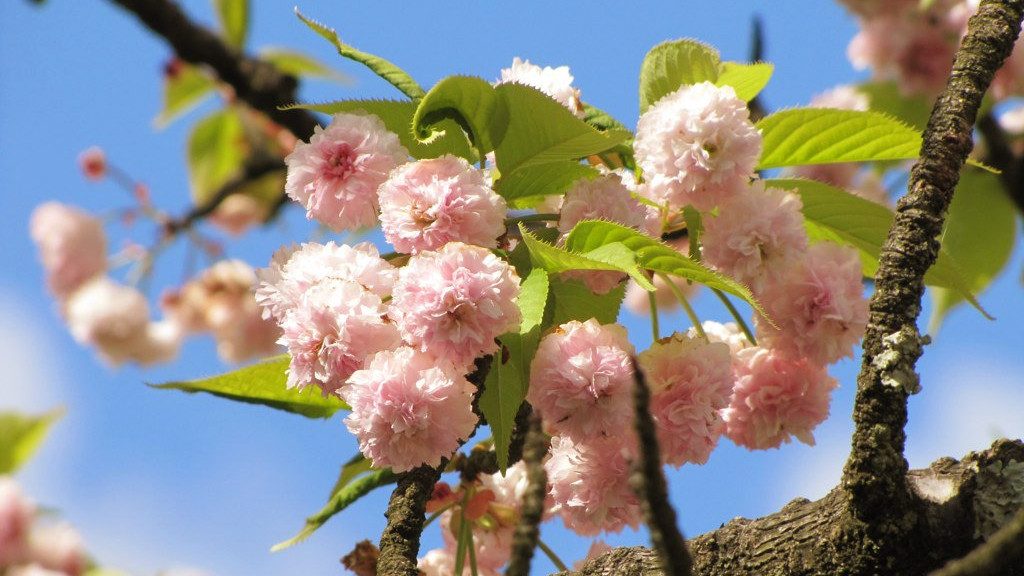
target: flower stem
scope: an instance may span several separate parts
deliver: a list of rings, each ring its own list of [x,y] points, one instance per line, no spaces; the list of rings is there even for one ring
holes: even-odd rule
[[[756,340],[751,330],[739,312],[725,294],[720,290],[712,288],[712,290],[723,303],[736,321],[747,339],[753,346],[757,346]]]
[[[657,306],[656,297],[654,292],[648,292],[648,296],[650,308],[650,312],[652,328],[653,341],[657,342],[660,338],[659,320]]]
[[[706,342],[710,341],[702,326],[700,320],[680,288],[673,280],[662,273],[657,273],[657,276],[661,278],[668,286],[680,303],[690,320],[696,332]]]
[[[545,555],[551,560],[558,570],[567,572],[568,568],[564,563],[550,547],[543,542],[543,540],[538,540],[538,546]]]

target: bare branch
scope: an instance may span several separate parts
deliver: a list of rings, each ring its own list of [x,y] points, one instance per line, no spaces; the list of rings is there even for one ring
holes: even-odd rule
[[[950,80],[934,106],[923,140],[920,159],[912,169],[908,194],[898,202],[895,221],[881,252],[863,350],[863,357],[854,409],[855,433],[841,484],[849,496],[849,513],[859,523],[856,538],[877,549],[875,570],[891,570],[887,563],[907,552],[905,537],[917,524],[906,479],[907,463],[903,455],[908,394],[914,387],[914,367],[921,353],[922,341],[916,329],[924,287],[923,276],[936,260],[944,219],[962,167],[972,147],[972,129],[983,96],[994,75],[1012,49],[1020,29],[1024,0],[985,0],[969,22],[967,34],[957,52]]]
[[[641,453],[639,462],[631,477],[631,483],[641,499],[645,521],[649,528],[653,545],[659,556],[666,574],[673,576],[689,576],[692,572],[692,561],[683,536],[677,524],[676,514],[669,501],[666,481],[663,473],[656,430],[650,411],[650,391],[641,370],[633,359],[635,387],[634,392],[635,416],[635,426]]]
[[[543,464],[543,459],[548,450],[548,441],[541,427],[541,419],[534,414],[530,419],[523,456],[527,471],[528,487],[521,504],[520,520],[515,529],[509,566],[505,572],[506,576],[528,576],[533,555],[539,541],[539,525],[542,519],[547,488],[547,476]]]

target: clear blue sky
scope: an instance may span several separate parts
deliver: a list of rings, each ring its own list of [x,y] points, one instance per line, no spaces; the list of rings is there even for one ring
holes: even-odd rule
[[[208,340],[191,340],[176,363],[147,371],[104,368],[89,351],[74,345],[43,288],[42,272],[27,233],[28,216],[35,205],[52,198],[102,212],[129,203],[113,185],[84,182],[74,160],[86,146],[102,145],[112,160],[152,187],[157,203],[176,212],[185,207],[187,182],[183,159],[186,127],[213,104],[160,132],[150,123],[160,107],[160,73],[170,49],[107,1],[52,2],[40,9],[20,0],[0,3],[0,242],[0,360],[6,372],[0,383],[0,406],[39,410],[63,403],[69,411],[38,458],[20,475],[28,490],[41,502],[59,509],[78,527],[101,562],[144,576],[175,565],[198,566],[218,575],[339,574],[338,558],[362,538],[378,539],[386,490],[356,505],[297,547],[271,556],[268,546],[296,532],[304,517],[320,508],[341,464],[356,448],[339,420],[315,421],[215,399],[148,389],[142,384],[224,371]],[[857,78],[845,58],[845,47],[856,27],[837,5],[820,0],[697,2],[645,2],[640,9],[613,2],[518,2],[505,7],[483,2],[310,2],[299,4],[304,13],[334,26],[349,43],[394,60],[426,86],[453,72],[493,79],[518,55],[544,65],[569,64],[585,99],[632,125],[637,117],[636,76],[642,56],[654,43],[689,36],[716,45],[728,60],[747,57],[751,14],[760,13],[765,21],[767,58],[776,64],[776,75],[764,95],[770,109],[803,104],[815,93]],[[1019,249],[1007,274],[981,299],[999,321],[987,322],[971,309],[957,310],[920,364],[925,391],[912,399],[908,453],[913,465],[983,447],[996,435],[1024,435],[1024,361],[1019,352],[1022,308]],[[670,472],[672,497],[688,534],[704,533],[735,516],[757,517],[798,496],[818,497],[836,481],[848,444],[856,363],[847,360],[832,370],[842,384],[833,401],[832,418],[818,430],[819,446],[788,445],[782,449],[751,454],[724,441],[707,465]],[[278,45],[301,48],[339,67],[358,81],[350,87],[308,82],[301,96],[309,100],[395,96],[390,88],[353,64],[339,61],[328,45],[305,29],[292,14],[293,0],[255,2],[250,46]],[[294,209],[281,224],[228,247],[229,253],[262,267],[280,243],[301,239],[310,229]],[[543,526],[543,537],[569,561],[581,558],[590,542],[568,534],[557,521]],[[178,247],[160,261],[154,287],[180,281],[184,251]],[[198,20],[213,23],[208,0],[189,0],[185,6]],[[637,318],[626,318],[639,348],[649,344],[649,330]],[[705,318],[721,318],[721,308],[703,296],[697,302]],[[628,532],[609,538],[611,544],[647,542],[643,533]],[[436,527],[425,538],[424,550],[440,545]],[[135,239],[149,244],[148,228],[138,228]],[[115,226],[111,228],[115,246],[126,236]],[[536,573],[549,573],[551,566],[540,560]],[[684,320],[672,317],[667,325],[684,328]]]

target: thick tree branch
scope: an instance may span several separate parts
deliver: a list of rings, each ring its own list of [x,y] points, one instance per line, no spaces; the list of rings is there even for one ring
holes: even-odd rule
[[[547,494],[547,476],[543,464],[543,458],[547,454],[549,441],[543,432],[540,418],[534,414],[530,419],[523,456],[527,471],[528,487],[521,503],[520,520],[514,531],[509,565],[505,573],[506,576],[528,576],[533,555],[539,541],[539,526],[543,515],[545,498]]]
[[[940,570],[933,572],[931,576],[999,576],[1011,574],[1013,570],[1024,571],[1024,506],[1018,510],[1013,520],[1002,528],[987,541],[963,558],[951,562]]]
[[[907,550],[915,569],[902,573],[925,574],[975,548],[987,530],[999,529],[1024,499],[1024,442],[999,440],[989,449],[969,454],[960,461],[949,458],[941,458],[926,469],[910,471],[905,479],[913,493],[923,529]],[[845,548],[859,544],[841,539],[847,516],[846,495],[840,487],[823,498],[813,502],[798,497],[776,513],[754,520],[738,518],[713,531],[689,540],[689,547],[694,563],[694,573],[703,576],[830,576],[854,574]],[[647,547],[617,548],[590,561],[577,572],[563,573],[559,576],[662,576],[666,575],[655,552]],[[1017,563],[1017,569],[1003,572],[1008,576],[1024,576],[1024,564]],[[887,576],[899,572],[879,571]]]
[[[905,535],[917,525],[906,480],[907,464],[903,455],[908,395],[917,388],[914,366],[920,355],[922,342],[915,325],[921,309],[924,274],[936,260],[944,218],[962,167],[972,147],[972,129],[983,96],[994,75],[1012,49],[1020,29],[1024,0],[985,0],[969,22],[967,34],[958,50],[949,82],[936,103],[924,134],[920,160],[912,168],[908,193],[897,204],[895,222],[882,249],[863,349],[863,360],[854,407],[855,429],[851,454],[845,467],[842,485],[849,496],[848,504],[852,519],[861,523],[850,536],[879,551],[874,555],[877,565],[864,567],[859,570],[890,572],[898,568],[891,564],[906,551]]]
[[[439,467],[423,466],[402,474],[391,497],[385,514],[387,524],[380,540],[380,552],[377,564],[378,574],[385,574],[391,576],[419,576],[417,561],[420,545],[420,538],[425,522],[426,502],[430,497],[434,487],[447,463],[446,458]]]
[[[663,473],[657,436],[653,419],[650,413],[650,391],[640,368],[633,359],[634,381],[635,428],[640,450],[640,459],[630,479],[633,487],[641,498],[643,513],[651,535],[652,543],[667,574],[671,576],[689,576],[692,572],[692,562],[683,536],[678,527],[676,513],[669,501],[666,481]]]
[[[309,139],[318,123],[313,113],[302,110],[279,110],[278,107],[295,102],[296,78],[281,72],[270,63],[251,57],[232,48],[213,32],[192,22],[177,4],[170,0],[112,0],[138,17],[149,29],[166,39],[181,59],[190,63],[208,65],[223,82],[231,86],[239,99],[265,114],[273,121],[291,131],[298,139]]]

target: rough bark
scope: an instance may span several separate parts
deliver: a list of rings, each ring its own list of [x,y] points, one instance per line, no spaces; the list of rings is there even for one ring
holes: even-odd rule
[[[925,574],[977,547],[985,538],[1009,522],[1014,513],[1024,502],[1024,441],[998,440],[990,449],[969,454],[961,461],[943,457],[926,469],[909,471],[906,477],[922,527],[908,551],[917,569],[913,574]],[[754,520],[736,518],[719,529],[689,540],[695,574],[702,576],[833,576],[851,573],[836,545],[845,523],[846,496],[839,487],[820,500],[795,499],[776,513]],[[563,572],[559,576],[665,576],[655,552],[643,547],[616,549],[589,562],[576,572]],[[1009,576],[1024,576],[1024,566],[1019,565],[1005,574]]]
[[[433,488],[440,477],[440,472],[447,464],[446,459],[439,468],[422,466],[402,475],[391,497],[385,514],[387,524],[380,540],[380,552],[377,564],[378,574],[393,576],[419,576],[417,561],[420,545],[420,537],[425,521],[426,503],[432,494]]]
[[[924,137],[919,160],[912,169],[908,192],[897,204],[895,222],[881,251],[865,338],[853,416],[855,427],[851,452],[841,481],[849,516],[835,542],[845,559],[844,569],[853,574],[914,573],[917,568],[910,563],[909,549],[921,525],[907,481],[907,464],[903,455],[908,396],[919,387],[914,367],[925,343],[916,328],[924,289],[923,276],[936,260],[943,224],[961,169],[972,147],[972,131],[983,96],[997,70],[1011,51],[1020,29],[1024,0],[985,0],[968,24],[968,32],[956,54],[950,80],[934,106]]]
[[[543,465],[543,460],[547,453],[549,442],[542,429],[540,417],[534,415],[530,420],[523,455],[527,472],[528,486],[521,504],[520,520],[514,531],[509,565],[506,571],[506,576],[528,576],[533,555],[539,541],[539,526],[543,516],[545,499],[547,494],[547,475]]]

